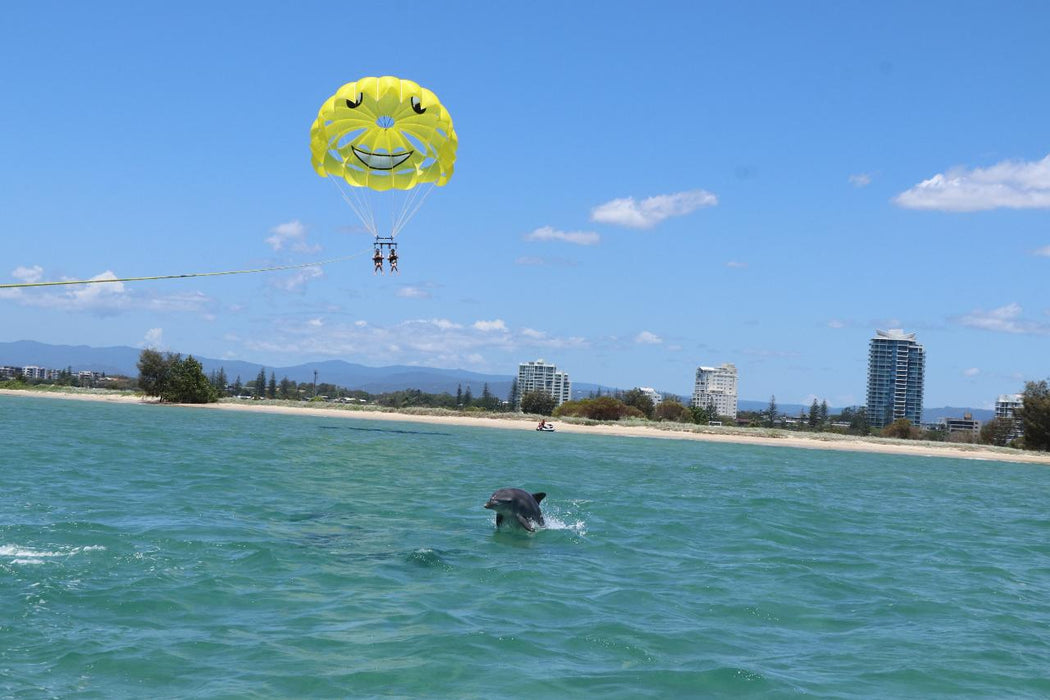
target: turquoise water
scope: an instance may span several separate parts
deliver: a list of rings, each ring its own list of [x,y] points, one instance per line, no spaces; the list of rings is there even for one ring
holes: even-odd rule
[[[791,696],[890,697],[1050,695],[1050,468],[1027,465],[483,429],[0,396],[0,697],[567,697]],[[494,532],[492,513],[481,507],[492,491],[505,485],[545,491],[548,528],[534,534]]]

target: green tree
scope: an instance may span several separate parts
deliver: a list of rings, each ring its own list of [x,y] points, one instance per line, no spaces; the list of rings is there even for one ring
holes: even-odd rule
[[[814,429],[817,427],[819,418],[819,407],[816,399],[814,398],[809,410],[808,419],[808,423],[809,427]]]
[[[979,434],[979,439],[982,444],[987,444],[999,446],[1007,446],[1015,436],[1016,426],[1014,418],[996,417],[982,425]]]
[[[517,409],[520,398],[519,386],[516,377],[512,381],[508,396],[508,403],[511,409]]]
[[[707,425],[712,421],[717,419],[717,414],[713,413],[711,407],[706,408],[698,406],[693,406],[689,409],[692,416],[693,422],[702,425]]]
[[[297,385],[286,376],[284,376],[280,382],[278,387],[277,394],[278,398],[286,400],[297,398]]]
[[[818,421],[820,426],[826,426],[828,422],[829,418],[829,413],[827,401],[825,400],[821,401],[820,409],[818,415]]]
[[[463,406],[463,396],[462,385],[457,385],[456,402],[456,406]]]
[[[1050,449],[1050,387],[1045,379],[1038,382],[1032,381],[1026,382],[1022,397],[1022,406],[1015,411],[1015,415],[1021,419],[1024,433],[1023,442],[1025,449],[1046,451]]]
[[[542,391],[530,391],[521,396],[521,408],[522,412],[547,416],[551,416],[557,404],[557,400],[553,396]]]
[[[209,379],[212,384],[220,395],[224,395],[227,390],[227,378],[223,367],[221,367],[216,371],[214,371],[210,374]]]
[[[916,439],[920,436],[921,431],[913,426],[909,420],[905,418],[901,418],[894,421],[882,429],[881,434],[883,437],[907,439]]]
[[[241,396],[244,389],[242,381],[240,376],[238,375],[235,380],[233,387],[233,392],[234,396]]]
[[[473,403],[473,397],[469,384],[463,394],[462,401],[464,407],[470,407]]]
[[[482,408],[489,411],[494,411],[498,409],[500,402],[491,392],[487,381],[483,386],[483,390],[480,398],[477,404]]]
[[[639,388],[633,388],[624,394],[622,400],[624,404],[637,408],[647,418],[651,419],[654,414],[655,404],[651,397]]]
[[[150,349],[142,350],[138,363],[139,375],[138,383],[148,395],[157,396],[164,402],[191,403],[203,403],[217,401],[219,392],[204,373],[200,363],[190,355],[183,359],[179,354],[163,353]]]
[[[871,431],[871,427],[867,416],[866,407],[859,407],[842,409],[841,420],[850,423],[846,433],[854,435],[868,435]]]
[[[137,365],[139,372],[138,386],[142,389],[147,396],[160,396],[167,382],[171,371],[172,357],[170,353],[166,355],[156,350],[147,348],[141,352]]]
[[[260,368],[259,372],[255,380],[253,391],[254,398],[259,399],[264,398],[266,386],[266,377],[264,368]]]
[[[173,358],[167,381],[160,395],[161,401],[180,403],[206,403],[218,401],[218,392],[208,380],[203,371],[201,364],[191,354],[184,359],[177,355]]]
[[[695,422],[693,414],[688,408],[675,399],[669,399],[661,402],[653,411],[653,416],[656,420],[672,422],[687,423],[691,423]]]
[[[605,396],[565,402],[554,411],[553,416],[575,416],[595,420],[616,421],[626,417],[644,417],[640,410],[634,407],[628,406],[618,399],[610,395]]]
[[[774,427],[779,416],[775,399],[775,395],[772,395],[767,409],[765,413],[765,418],[767,427]]]

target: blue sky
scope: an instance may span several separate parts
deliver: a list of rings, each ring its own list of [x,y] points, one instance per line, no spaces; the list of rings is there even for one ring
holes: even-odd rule
[[[189,3],[24,3],[6,6],[0,30],[0,211],[3,228],[0,282],[145,276],[297,264],[363,253],[350,261],[273,273],[86,286],[0,290],[0,339],[68,344],[145,346],[279,366],[333,358],[370,365],[413,364],[511,374],[522,361],[544,358],[580,381],[690,393],[696,365],[737,364],[742,398],[863,404],[868,342],[876,328],[904,328],[927,348],[926,405],[990,406],[997,396],[1050,375],[1050,104],[1045,77],[1050,61],[1050,4],[1041,2],[559,3]],[[309,128],[322,102],[342,84],[370,74],[408,77],[436,93],[452,115],[460,142],[455,173],[399,236],[400,275],[373,276],[369,239],[335,189],[309,167]]]

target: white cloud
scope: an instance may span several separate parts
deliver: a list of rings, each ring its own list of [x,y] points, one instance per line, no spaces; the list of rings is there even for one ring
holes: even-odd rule
[[[208,297],[199,291],[192,291],[188,292],[180,292],[172,295],[153,297],[146,297],[142,299],[132,298],[129,292],[127,301],[128,307],[139,307],[158,312],[185,311],[195,311],[202,310],[210,301]],[[209,314],[203,314],[205,318]]]
[[[163,295],[156,295],[141,287],[134,289],[125,285],[112,271],[108,270],[79,284],[24,290],[4,290],[12,293],[1,296],[16,299],[23,306],[76,312],[81,311],[110,315],[126,311],[143,310],[160,313],[176,311],[203,312],[211,300],[202,293],[194,291]],[[43,269],[35,266],[31,268],[21,268],[16,272],[23,280],[43,279]],[[71,281],[67,277],[61,281]]]
[[[742,269],[747,267],[747,263],[738,261],[730,261],[726,263],[727,267],[735,269]]]
[[[321,318],[314,318],[307,321],[307,325],[319,328],[325,324]]]
[[[24,294],[19,297],[23,305],[36,307],[65,310],[87,310],[106,313],[110,313],[134,307],[142,308],[150,302],[135,303],[126,292],[125,285],[121,282],[109,281],[118,279],[112,271],[107,270],[86,280],[84,284],[66,286],[47,289],[31,294]]]
[[[645,330],[637,334],[634,339],[634,342],[638,344],[642,344],[653,345],[660,344],[664,341],[659,336],[649,331]]]
[[[986,168],[955,168],[944,173],[939,173],[898,195],[893,200],[898,206],[913,209],[966,212],[1006,208],[1021,209],[1050,208],[1050,155],[1039,161],[1032,162],[1018,161],[1004,161]]]
[[[529,241],[562,241],[584,246],[595,245],[600,242],[600,237],[598,233],[581,231],[571,232],[566,232],[557,230],[550,226],[544,226],[524,235],[524,240]]]
[[[291,292],[301,290],[310,280],[323,277],[324,273],[320,266],[315,265],[312,265],[299,269],[288,275],[271,278],[270,285],[282,290]]]
[[[1033,255],[1045,257],[1050,257],[1050,245],[1048,245],[1033,251]]]
[[[158,327],[159,328],[152,328],[147,331],[139,347],[156,349],[160,349],[164,347],[163,342],[163,329]]]
[[[844,328],[846,324],[840,320],[836,319],[833,319],[827,322],[827,326],[834,329],[839,329]]]
[[[1050,334],[1050,324],[1027,321],[1022,318],[1023,308],[1015,302],[1010,304],[987,311],[980,309],[971,312],[959,318],[958,322],[962,325],[967,327],[1004,333],[1042,335]]]
[[[856,187],[861,188],[865,187],[870,184],[872,180],[872,176],[867,173],[858,173],[849,175],[849,182]]]
[[[112,271],[108,270],[89,279],[96,284],[75,285],[70,288],[69,295],[79,303],[85,305],[90,305],[98,301],[123,295],[126,289],[122,282],[116,282],[117,277]]]
[[[977,377],[980,373],[980,369],[975,367],[965,369],[962,373],[964,377]]]
[[[31,267],[20,266],[14,269],[11,274],[14,278],[26,283],[34,283],[38,282],[42,279],[44,270],[40,265],[35,265]]]
[[[480,320],[475,322],[472,327],[477,330],[485,332],[498,331],[506,331],[508,330],[503,320],[499,319],[491,321],[484,321]]]
[[[615,199],[592,208],[590,219],[594,221],[633,228],[648,229],[668,218],[686,215],[700,208],[717,205],[717,196],[704,190],[693,190],[677,193],[652,196],[638,202],[632,197]]]
[[[400,288],[395,292],[396,296],[403,298],[426,299],[431,298],[431,294],[427,291],[418,287],[412,286],[405,286]]]
[[[240,338],[245,352],[323,357],[340,357],[355,356],[367,363],[386,364],[418,364],[441,367],[464,366],[481,367],[490,354],[515,357],[531,355],[542,349],[584,349],[590,346],[586,339],[578,337],[555,337],[534,329],[511,329],[501,320],[480,320],[467,325],[441,318],[402,321],[383,326],[370,323],[329,321],[319,328],[308,319],[281,320],[270,333]]]
[[[321,245],[306,243],[307,229],[298,219],[278,225],[270,230],[271,235],[264,240],[276,251],[281,250],[285,244],[289,244],[290,249],[295,252],[314,253],[321,250]]]

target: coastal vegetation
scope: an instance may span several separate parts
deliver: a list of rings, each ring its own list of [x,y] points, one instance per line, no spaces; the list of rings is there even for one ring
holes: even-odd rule
[[[141,354],[138,362],[139,376],[139,386],[147,396],[159,397],[162,402],[181,403],[210,403],[218,400],[219,393],[204,374],[201,364],[191,355],[184,358],[179,354],[165,353],[150,349],[144,349]]]
[[[1023,424],[1024,436],[1024,448],[1036,450],[1050,451],[1050,386],[1046,380],[1036,382],[1032,381],[1026,382],[1025,389],[1022,395],[1023,405],[1017,412]]]
[[[849,407],[831,415],[826,404],[815,401],[797,416],[781,414],[773,396],[764,411],[739,411],[735,418],[718,415],[713,407],[686,406],[676,397],[668,395],[657,401],[638,387],[627,391],[598,392],[586,398],[565,402],[559,407],[553,397],[538,390],[519,395],[515,381],[506,401],[492,394],[487,383],[476,397],[470,386],[458,386],[456,393],[432,393],[410,388],[391,392],[371,393],[326,383],[292,381],[261,369],[256,377],[244,383],[239,376],[231,383],[222,368],[206,376],[199,362],[190,356],[146,350],[139,356],[139,378],[111,376],[88,387],[70,369],[53,380],[28,380],[18,376],[0,383],[0,388],[49,390],[74,389],[133,392],[136,388],[148,396],[172,403],[207,403],[219,400],[262,400],[334,403],[405,412],[438,411],[445,415],[518,413],[571,420],[652,424],[691,426],[724,426],[718,430],[744,428],[863,437],[876,435],[887,439],[985,445],[1050,451],[1050,386],[1046,380],[1026,382],[1023,403],[1014,418],[995,418],[984,423],[978,431],[951,432],[939,427],[920,428],[905,420],[897,421],[876,432],[870,427],[864,407]]]

